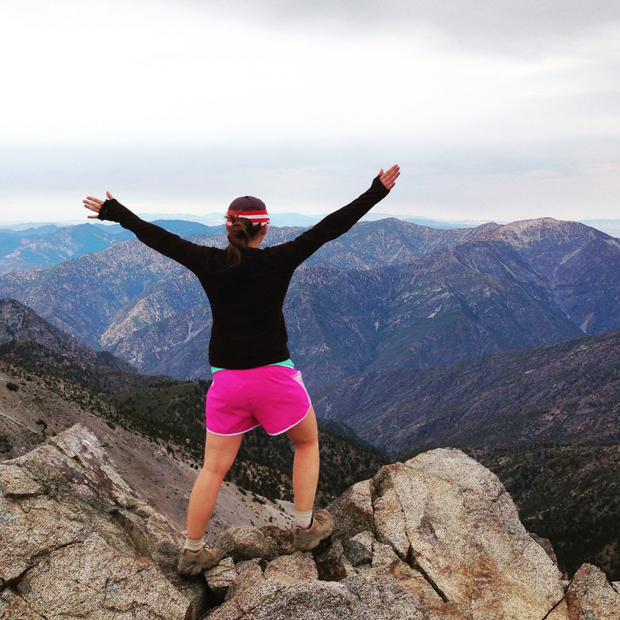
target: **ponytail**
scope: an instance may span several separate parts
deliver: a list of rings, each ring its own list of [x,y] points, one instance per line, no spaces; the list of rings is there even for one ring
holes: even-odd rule
[[[241,255],[240,248],[247,247],[250,240],[258,235],[261,229],[261,224],[254,225],[250,219],[237,216],[233,214],[227,214],[226,217],[229,223],[228,232],[228,238],[229,244],[226,249],[228,261],[228,268],[235,267],[239,265],[241,261]]]

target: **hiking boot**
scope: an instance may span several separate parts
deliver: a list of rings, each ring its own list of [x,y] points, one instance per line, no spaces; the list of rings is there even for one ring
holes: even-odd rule
[[[294,545],[297,550],[308,551],[313,549],[318,546],[320,542],[331,535],[333,527],[333,521],[332,517],[327,510],[322,509],[313,515],[312,525],[308,530],[300,527],[295,527],[294,532]]]
[[[198,551],[194,552],[187,549],[182,550],[179,560],[177,570],[180,575],[197,575],[204,570],[211,568],[219,563],[222,558],[222,554],[215,548],[204,547]]]

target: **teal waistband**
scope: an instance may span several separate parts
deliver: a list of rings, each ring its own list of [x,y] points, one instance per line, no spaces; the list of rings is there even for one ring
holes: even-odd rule
[[[279,366],[283,366],[291,368],[294,368],[294,364],[291,359],[287,359],[287,360],[281,362],[270,364],[268,365],[270,366],[275,365]],[[224,370],[226,369],[212,366],[211,368],[212,374],[214,374],[219,371]]]

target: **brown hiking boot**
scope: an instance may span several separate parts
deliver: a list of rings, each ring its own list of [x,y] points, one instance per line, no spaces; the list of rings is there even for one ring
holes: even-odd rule
[[[297,550],[308,551],[313,549],[318,546],[320,542],[331,535],[333,527],[333,521],[332,517],[327,510],[322,509],[313,515],[312,525],[308,530],[300,527],[295,527],[294,532],[294,545]]]
[[[178,564],[177,571],[180,575],[197,575],[204,570],[211,568],[219,563],[223,556],[218,549],[204,546],[201,550],[194,552],[187,549],[183,549],[180,556]]]

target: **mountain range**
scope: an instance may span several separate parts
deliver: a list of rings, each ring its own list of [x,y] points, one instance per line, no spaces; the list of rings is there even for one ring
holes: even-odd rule
[[[314,404],[318,417],[348,425],[362,438],[392,455],[442,446],[475,446],[508,450],[528,446],[544,446],[552,444],[599,445],[620,443],[620,331],[616,330],[600,335],[567,340],[536,348],[504,352],[464,360],[444,366],[436,365],[418,369],[391,369],[360,374],[316,390]]]
[[[295,274],[285,306],[291,349],[321,416],[357,444],[359,437],[391,455],[442,445],[459,445],[464,451],[480,451],[480,460],[500,475],[526,513],[531,531],[544,532],[560,547],[564,564],[583,558],[586,542],[599,565],[616,570],[620,556],[616,529],[606,526],[620,515],[613,502],[620,475],[609,444],[618,443],[619,402],[620,250],[619,241],[585,225],[546,218],[503,225],[489,224],[473,229],[439,231],[394,220],[358,223],[347,235],[323,248]],[[174,432],[188,433],[200,424],[199,383],[178,381],[209,379],[206,353],[211,317],[202,289],[194,275],[130,238],[98,252],[70,259],[48,269],[7,273],[0,278],[0,297],[13,297],[95,351],[103,348],[143,372],[166,375],[141,384],[110,377],[137,377],[136,371],[108,370],[91,360],[70,361],[70,354],[37,341],[36,330],[16,332],[1,345],[5,361],[28,372],[62,377],[63,382],[108,395],[93,410],[112,424],[143,430],[153,415],[163,423],[153,438],[180,456],[185,449],[195,465],[200,446],[182,447],[167,441]],[[248,445],[247,464],[232,475],[268,495],[286,497],[284,487],[270,485],[280,450],[258,440]],[[270,230],[271,243],[279,243],[298,235],[300,228]],[[200,234],[189,237],[200,243],[224,246],[222,234]],[[566,491],[562,496],[544,491],[553,478]],[[560,540],[577,536],[583,541],[580,550]],[[338,473],[349,447],[331,461]],[[549,469],[537,462],[540,451],[546,450]],[[570,494],[571,478],[582,481],[577,492]],[[350,463],[367,462],[355,451]],[[579,514],[581,530],[569,515]]]
[[[584,225],[545,218],[499,226],[491,223],[474,229],[436,230],[394,220],[360,223],[344,236],[320,249],[294,276],[284,309],[295,363],[306,373],[308,385],[318,387],[345,377],[383,368],[419,368],[506,350],[534,347],[560,340],[620,328],[620,241]],[[126,240],[95,254],[88,254],[42,271],[13,272],[0,277],[0,296],[16,298],[61,329],[96,348],[104,348],[134,365],[142,372],[171,375],[181,379],[210,377],[206,354],[211,318],[206,298],[194,275],[135,240]],[[299,234],[299,228],[270,230],[271,243],[281,243]],[[221,247],[226,243],[223,235],[198,235],[192,240]]]
[[[75,258],[87,253],[97,252],[115,243],[131,238],[131,234],[121,228],[118,224],[85,223],[81,222],[73,224],[34,223],[0,227],[0,274],[16,270],[48,268],[68,258]],[[142,218],[155,223],[181,236],[197,234],[215,235],[223,233],[222,215],[214,213],[205,216],[153,214],[141,214]],[[419,217],[398,217],[371,212],[361,221],[373,221],[389,219],[416,224],[425,228],[449,230],[476,227],[484,223],[473,221],[440,221]],[[309,227],[318,222],[323,216],[310,216],[293,213],[278,213],[271,216],[271,230],[275,227]],[[581,222],[615,237],[620,236],[620,220],[588,220]]]

